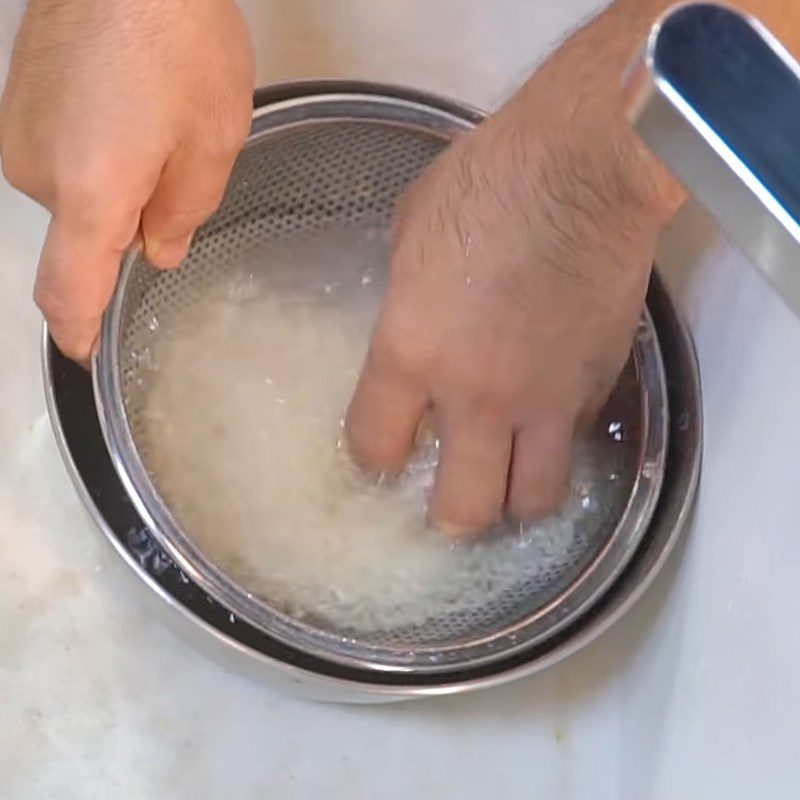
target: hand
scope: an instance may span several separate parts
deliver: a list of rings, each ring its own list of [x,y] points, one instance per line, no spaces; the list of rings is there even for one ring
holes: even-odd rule
[[[601,409],[626,361],[643,304],[658,232],[682,201],[683,193],[639,145],[623,118],[619,86],[628,51],[608,45],[615,23],[606,14],[561,49],[508,105],[476,131],[451,146],[403,199],[398,214],[388,293],[346,424],[355,459],[372,471],[399,471],[410,452],[421,417],[429,410],[443,446],[430,513],[435,524],[456,535],[476,533],[493,523],[505,509],[521,520],[544,516],[558,508],[567,491],[572,439],[577,426]]]
[[[157,267],[175,267],[187,253],[193,232],[217,208],[235,158],[250,129],[254,77],[253,58],[247,28],[233,0],[31,0],[14,48],[9,77],[0,108],[0,155],[7,180],[51,211],[52,217],[39,267],[34,296],[49,324],[51,333],[66,356],[85,361],[89,356],[114,287],[121,258],[141,227],[147,256]]]

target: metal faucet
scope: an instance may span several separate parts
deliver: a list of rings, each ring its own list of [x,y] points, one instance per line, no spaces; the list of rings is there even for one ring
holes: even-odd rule
[[[667,13],[653,28],[645,48],[627,78],[627,106],[630,120],[645,143],[717,219],[724,233],[747,254],[798,316],[800,316],[800,65],[759,21],[724,6],[700,3],[681,6]]]

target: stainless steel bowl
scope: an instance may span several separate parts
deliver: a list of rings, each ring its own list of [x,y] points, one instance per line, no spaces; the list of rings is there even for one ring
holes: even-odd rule
[[[641,478],[641,465],[650,457],[644,505],[634,509],[635,533],[598,574],[589,602],[564,604],[548,628],[530,628],[539,634],[517,639],[476,659],[439,662],[434,669],[422,669],[401,660],[395,669],[374,670],[373,663],[347,652],[332,651],[325,639],[298,637],[293,620],[282,620],[269,605],[248,607],[240,602],[242,592],[223,574],[214,574],[214,566],[195,559],[189,548],[152,517],[153,497],[144,502],[141,491],[148,491],[146,469],[133,480],[128,459],[121,463],[119,441],[107,426],[114,466],[98,435],[90,442],[78,443],[70,429],[75,401],[84,406],[83,414],[96,412],[80,376],[48,344],[45,355],[50,409],[62,448],[84,499],[109,540],[183,623],[208,644],[222,645],[222,651],[250,670],[268,667],[333,695],[403,696],[478,687],[505,680],[552,662],[593,637],[631,602],[661,563],[684,522],[696,487],[700,452],[699,384],[691,348],[657,279],[652,287],[649,304],[668,379],[665,388],[660,356],[652,361],[652,384],[644,383],[643,402],[658,398],[638,441],[637,478]],[[389,88],[358,85],[307,85],[278,88],[259,96],[278,117],[309,106],[296,100],[300,97],[332,97],[350,103],[353,97],[370,100],[370,107],[393,108],[409,104],[441,119],[458,119],[460,128],[478,122],[478,113],[444,101]],[[118,368],[106,376],[106,402],[119,403],[120,391],[108,393],[121,374]],[[668,449],[666,432],[667,406],[672,412]],[[268,112],[257,116],[256,136],[259,122],[277,118]],[[122,404],[115,425],[127,425]],[[102,492],[92,488],[98,481],[107,485]],[[98,393],[104,393],[98,372]]]

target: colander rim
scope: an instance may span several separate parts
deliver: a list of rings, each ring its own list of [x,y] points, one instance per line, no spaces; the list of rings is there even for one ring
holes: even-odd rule
[[[554,600],[520,622],[493,635],[455,647],[461,652],[483,648],[484,654],[459,663],[434,661],[417,663],[426,652],[441,653],[445,647],[413,647],[414,664],[383,660],[384,652],[397,653],[393,648],[370,647],[370,658],[355,657],[334,647],[322,648],[319,640],[340,640],[331,633],[295,619],[248,592],[210,561],[178,525],[151,479],[135,445],[123,399],[117,344],[126,285],[137,257],[130,253],[124,260],[114,298],[103,320],[101,337],[92,365],[94,391],[101,427],[114,467],[134,506],[165,550],[204,591],[254,626],[291,645],[338,663],[379,671],[405,672],[418,671],[435,673],[502,659],[555,635],[593,606],[624,569],[646,530],[659,497],[667,446],[668,412],[665,374],[656,332],[646,344],[650,356],[638,359],[640,383],[644,388],[641,449],[638,472],[627,503],[616,528],[587,569]],[[438,122],[434,132],[448,135],[474,127],[474,111],[468,110],[460,117],[453,113],[451,101],[444,110],[424,102],[362,91],[326,93],[271,104],[254,113],[253,130],[247,146],[252,146],[264,136],[295,125],[309,124],[312,110],[327,120],[335,120],[365,106],[391,110],[391,120],[400,112],[411,115],[413,126],[432,115]],[[538,636],[519,636],[538,622],[541,629]],[[640,467],[644,462],[651,466],[647,476]],[[585,588],[581,602],[570,603]],[[487,650],[486,645],[490,640],[498,645]]]

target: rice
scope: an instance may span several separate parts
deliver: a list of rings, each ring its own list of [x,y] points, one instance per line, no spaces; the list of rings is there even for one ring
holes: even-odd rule
[[[373,260],[348,261],[347,254],[311,249],[302,263],[291,259],[256,270],[227,275],[213,283],[187,308],[181,308],[153,334],[143,375],[143,421],[137,441],[159,489],[185,531],[242,586],[297,617],[321,620],[339,629],[364,633],[422,624],[429,618],[475,610],[519,585],[543,583],[582,546],[581,519],[603,513],[603,486],[596,485],[598,451],[584,442],[577,451],[571,497],[558,515],[532,526],[510,529],[471,545],[453,543],[426,525],[426,507],[436,463],[435,443],[428,441],[398,480],[378,486],[368,482],[350,463],[342,446],[342,417],[356,382],[383,289]]]

